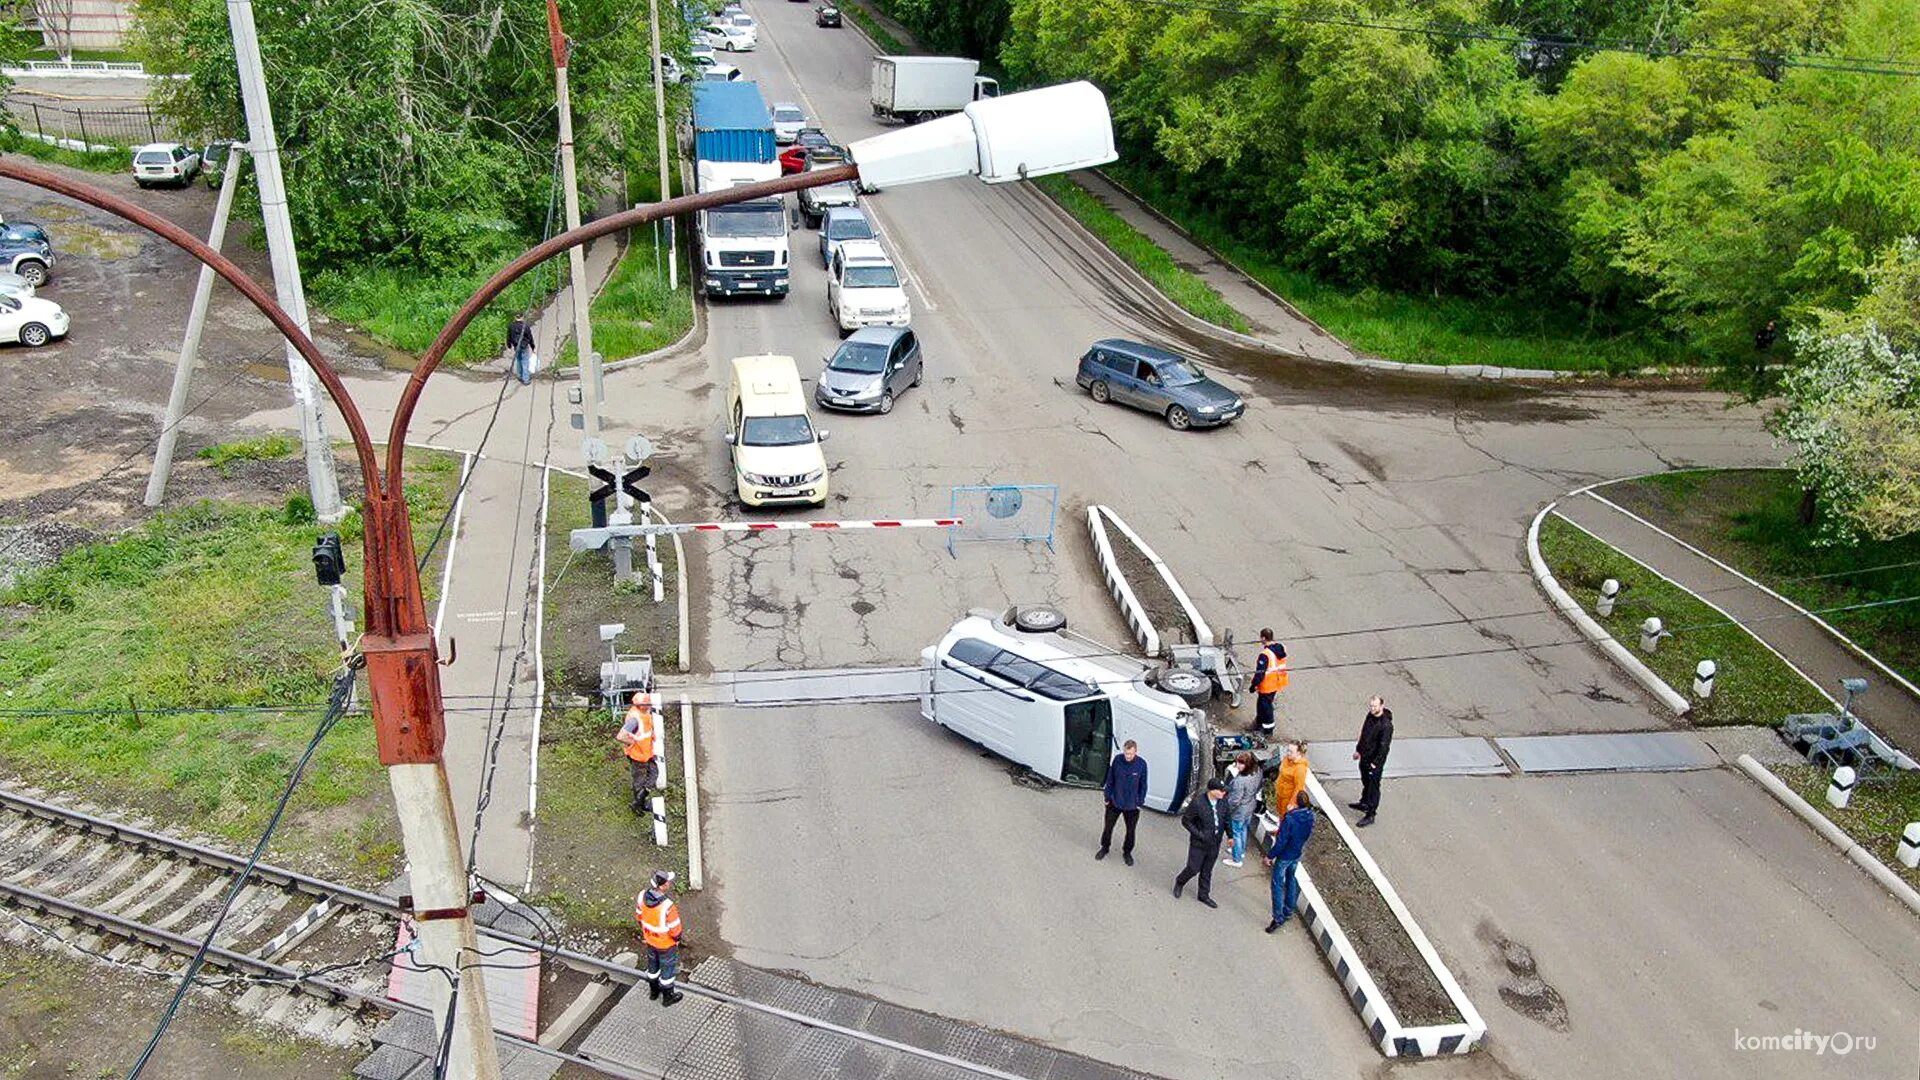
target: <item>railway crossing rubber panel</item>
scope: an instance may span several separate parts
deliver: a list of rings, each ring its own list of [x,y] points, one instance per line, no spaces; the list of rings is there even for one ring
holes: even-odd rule
[[[691,993],[678,1006],[663,1008],[640,988],[629,990],[581,1044],[578,1052],[589,1058],[677,1080],[977,1080],[979,1074],[963,1067]],[[702,962],[690,976],[694,984],[896,1042],[1036,1080],[1152,1080],[1148,1075],[1069,1054],[981,1027],[930,1015],[715,957]]]

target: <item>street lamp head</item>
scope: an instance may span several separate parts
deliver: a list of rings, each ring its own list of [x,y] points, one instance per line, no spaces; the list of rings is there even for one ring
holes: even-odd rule
[[[1000,183],[1102,165],[1118,160],[1107,99],[1095,85],[1082,81],[973,102],[961,113],[851,143],[849,150],[865,183],[878,188],[977,174],[986,183]]]
[[[1869,685],[1866,678],[1845,678],[1841,680],[1843,690],[1850,695],[1857,695],[1866,692]]]

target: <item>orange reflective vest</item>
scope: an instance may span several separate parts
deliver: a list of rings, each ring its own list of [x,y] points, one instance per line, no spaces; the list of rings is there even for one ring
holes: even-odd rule
[[[641,927],[644,943],[655,949],[666,949],[676,947],[682,934],[682,924],[675,904],[670,898],[662,897],[659,903],[651,906],[646,903],[647,894],[643,892],[636,897],[635,916]]]
[[[643,762],[651,761],[655,757],[654,748],[653,711],[650,704],[638,704],[629,707],[622,730],[627,731],[626,724],[633,724],[633,740],[625,744],[625,755],[633,760]]]
[[[1266,662],[1266,668],[1257,686],[1257,692],[1261,694],[1273,693],[1285,688],[1289,681],[1286,658],[1280,655],[1272,645],[1263,646],[1262,652]]]

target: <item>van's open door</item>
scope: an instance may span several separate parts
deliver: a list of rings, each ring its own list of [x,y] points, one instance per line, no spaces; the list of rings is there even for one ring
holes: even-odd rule
[[[1064,708],[1065,745],[1061,779],[1062,783],[1092,786],[1103,786],[1112,751],[1112,724],[1111,703],[1106,697],[1067,704]]]

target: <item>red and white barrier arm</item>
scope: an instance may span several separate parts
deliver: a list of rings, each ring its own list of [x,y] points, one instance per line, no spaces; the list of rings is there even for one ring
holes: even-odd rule
[[[962,518],[935,518],[931,519],[879,519],[824,521],[785,521],[751,522],[745,521],[635,524],[571,530],[569,547],[575,551],[599,549],[615,538],[678,533],[745,533],[787,531],[804,531],[808,532],[877,529],[949,528],[965,524]]]

